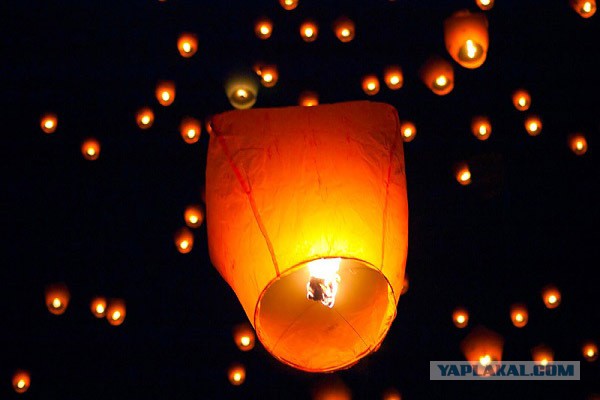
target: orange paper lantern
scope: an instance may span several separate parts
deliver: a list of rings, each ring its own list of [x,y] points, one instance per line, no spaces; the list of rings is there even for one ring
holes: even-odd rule
[[[299,0],[279,0],[280,5],[286,10],[291,10],[295,9],[298,5]]]
[[[210,138],[206,174],[206,218],[210,257],[217,270],[235,292],[264,347],[276,358],[296,368],[307,371],[332,371],[348,367],[378,348],[390,328],[402,288],[407,251],[408,213],[402,141],[396,109],[388,104],[366,101],[357,101],[311,107],[289,107],[226,112],[212,117],[213,133]],[[328,329],[314,329],[317,325]]]
[[[568,136],[568,145],[571,150],[577,155],[582,155],[586,153],[588,148],[587,140],[583,134],[579,133],[573,133]]]
[[[590,341],[583,344],[582,348],[582,352],[583,356],[586,361],[592,362],[598,359],[598,346],[593,342]]]
[[[474,328],[460,343],[460,347],[466,360],[480,366],[486,366],[493,362],[497,362],[502,360],[503,347],[504,343],[504,338],[498,333],[480,325]]]
[[[595,14],[597,8],[595,0],[570,0],[570,5],[581,17],[585,18],[589,18]]]
[[[415,137],[417,132],[415,124],[410,121],[403,121],[400,128],[401,130],[402,138],[404,142],[411,142]]]
[[[68,306],[70,298],[70,293],[68,287],[63,283],[56,283],[47,286],[45,293],[45,299],[46,305],[48,309],[51,313],[55,315],[59,315],[63,314],[66,310]]]
[[[389,89],[396,90],[402,87],[404,80],[403,76],[403,72],[400,66],[392,65],[385,68],[384,73],[384,80]]]
[[[454,170],[454,175],[459,184],[464,186],[468,185],[472,182],[472,178],[470,170],[467,163],[463,162],[455,163]]]
[[[341,42],[345,43],[349,42],[353,40],[355,36],[355,25],[353,21],[346,17],[340,17],[333,23],[333,30],[336,36]]]
[[[230,367],[228,371],[228,377],[231,384],[235,386],[238,386],[244,383],[246,376],[246,370],[243,365],[238,363],[233,363]]]
[[[384,400],[402,400],[402,398],[401,394],[397,389],[393,388],[389,388],[384,391],[382,398]]]
[[[318,105],[319,103],[319,98],[318,93],[317,93],[313,91],[308,91],[308,90],[302,92],[299,97],[298,104],[301,106],[309,107]]]
[[[83,157],[88,160],[96,160],[99,158],[101,147],[99,141],[93,138],[88,138],[82,143],[81,150]]]
[[[51,113],[45,113],[41,118],[40,122],[40,126],[43,132],[49,134],[53,133],[56,131],[58,120],[57,122],[57,117],[55,114]]]
[[[532,360],[541,365],[545,366],[549,363],[554,361],[554,352],[549,346],[542,344],[531,348]]]
[[[435,56],[431,56],[421,67],[419,71],[420,78],[427,87],[434,93],[438,95],[445,95],[451,92],[454,86],[454,71],[451,63],[441,57]]]
[[[264,40],[270,38],[272,34],[273,26],[272,21],[265,17],[263,17],[256,21],[255,26],[255,33],[258,38]]]
[[[257,67],[257,74],[261,79],[261,84],[265,87],[272,87],[276,85],[279,76],[277,66],[275,65],[261,65]]]
[[[380,84],[378,79],[376,75],[367,75],[363,77],[361,85],[363,90],[365,94],[372,96],[378,93],[380,89]]]
[[[234,341],[239,349],[243,351],[248,351],[254,348],[255,342],[255,336],[254,331],[251,325],[247,323],[243,323],[237,325],[234,329],[233,333]]]
[[[126,305],[124,299],[111,299],[106,310],[106,317],[110,325],[117,326],[121,325],[123,323],[126,316]]]
[[[151,108],[147,107],[142,107],[144,108],[139,109],[137,113],[136,114],[136,122],[138,126],[142,129],[147,129],[151,127],[154,121],[154,114]]]
[[[189,228],[185,227],[181,227],[175,232],[174,239],[175,244],[177,249],[180,253],[185,254],[191,252],[194,242],[194,237],[192,232]]]
[[[490,10],[494,5],[494,0],[475,0],[476,5],[482,10],[487,11],[485,10]]]
[[[195,118],[189,117],[184,117],[180,124],[180,132],[181,136],[186,143],[191,144],[198,142],[201,134],[201,122]]]
[[[187,206],[184,213],[184,219],[187,226],[191,228],[196,228],[202,225],[204,218],[204,213],[202,207],[199,205],[193,204]]]
[[[228,100],[233,107],[237,109],[247,109],[252,107],[257,101],[258,89],[258,83],[255,76],[245,72],[240,72],[230,76],[225,85],[225,89]]]
[[[525,326],[528,322],[528,312],[527,307],[523,304],[513,304],[510,309],[510,317],[512,322],[515,327],[521,328]]]
[[[452,318],[453,320],[454,325],[458,328],[464,328],[468,325],[469,319],[469,315],[468,311],[464,308],[460,307],[454,310]]]
[[[12,385],[15,392],[21,394],[26,392],[29,388],[31,384],[31,380],[29,372],[24,370],[17,370],[14,374],[12,378]]]
[[[175,98],[175,85],[173,81],[159,81],[156,87],[155,94],[158,101],[161,105],[165,106],[169,106],[174,102]]]
[[[524,89],[518,89],[512,93],[512,101],[515,108],[520,111],[525,111],[529,109],[531,105],[531,97],[528,91]]]
[[[542,122],[541,120],[538,116],[532,115],[528,117],[527,117],[524,124],[527,132],[530,136],[536,136],[540,134],[542,129]]]
[[[300,29],[300,34],[302,39],[306,42],[312,42],[316,40],[318,35],[318,26],[315,22],[311,20],[307,20],[301,24]]]
[[[471,130],[473,134],[477,139],[482,140],[487,140],[491,134],[492,130],[491,123],[488,117],[484,116],[476,116],[472,118],[471,125]]]
[[[553,309],[558,307],[561,301],[561,295],[559,290],[553,285],[547,285],[542,291],[542,298],[546,307],[549,309]]]
[[[177,43],[177,47],[179,52],[181,56],[185,58],[189,58],[193,56],[197,51],[198,47],[198,43],[197,38],[195,34],[186,32],[181,34],[178,39]]]
[[[468,10],[461,10],[454,13],[444,21],[444,37],[446,49],[452,58],[460,65],[466,68],[473,69],[481,66],[484,62],[486,58],[489,44],[488,29],[488,21],[486,15],[481,12],[472,12]]]
[[[100,318],[104,317],[106,315],[107,303],[106,299],[103,297],[96,297],[91,301],[90,305],[90,309],[92,313],[95,317]]]

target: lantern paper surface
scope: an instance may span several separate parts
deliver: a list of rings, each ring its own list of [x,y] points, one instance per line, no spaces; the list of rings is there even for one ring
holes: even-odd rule
[[[408,211],[402,139],[396,109],[388,104],[368,101],[352,101],[337,104],[229,111],[213,117],[206,172],[206,220],[211,261],[236,294],[264,347],[277,359],[298,369],[314,372],[332,371],[349,367],[378,348],[387,333],[396,314],[396,306],[402,290],[407,251],[408,231]],[[334,303],[319,302],[316,291],[309,296],[309,287],[319,268],[337,263],[337,295]]]

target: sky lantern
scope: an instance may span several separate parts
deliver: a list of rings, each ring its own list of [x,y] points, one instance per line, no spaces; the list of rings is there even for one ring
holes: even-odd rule
[[[257,101],[258,87],[258,83],[255,76],[252,76],[247,73],[236,73],[228,78],[225,84],[225,89],[228,100],[233,107],[237,109],[247,109],[252,107]]]
[[[472,182],[472,178],[470,170],[468,164],[465,162],[460,162],[455,164],[454,169],[454,175],[459,184],[464,186],[468,185]]]
[[[489,44],[488,29],[488,21],[486,15],[481,12],[472,12],[465,9],[454,13],[444,21],[444,37],[446,49],[450,55],[457,63],[466,68],[473,69],[481,66],[484,62],[486,58]]]
[[[242,351],[248,351],[254,348],[255,342],[255,335],[254,331],[252,327],[249,323],[242,323],[235,326],[233,333],[234,341],[239,349]]]
[[[380,89],[380,84],[378,79],[376,75],[370,74],[363,77],[361,86],[365,94],[372,96],[378,93]]]
[[[550,362],[554,362],[554,352],[549,346],[542,344],[536,346],[531,349],[532,360],[541,365],[546,366]]]
[[[511,321],[515,327],[522,328],[527,324],[528,320],[528,312],[527,307],[523,304],[513,304],[510,308],[510,315]]]
[[[382,400],[402,400],[402,397],[400,392],[395,388],[389,388],[384,391],[382,396]]]
[[[410,121],[403,121],[400,127],[402,138],[404,142],[411,142],[415,137],[417,132],[416,127],[414,123]]]
[[[503,352],[504,338],[498,333],[480,325],[474,328],[460,343],[460,347],[466,361],[472,362],[484,368],[494,362],[501,361]]]
[[[524,89],[518,89],[513,92],[512,97],[512,101],[515,108],[520,111],[525,111],[529,109],[531,105],[531,97],[528,91]]]
[[[209,144],[206,175],[206,217],[209,252],[212,263],[234,291],[266,350],[282,362],[301,370],[313,372],[332,371],[349,367],[378,348],[393,321],[402,287],[407,253],[408,217],[403,147],[396,108],[385,103],[365,101],[351,101],[312,107],[297,106],[225,112],[212,117],[213,132]]]
[[[154,121],[154,113],[152,109],[148,107],[143,107],[137,111],[136,116],[136,122],[140,129],[147,129],[151,127]]]
[[[494,0],[475,0],[476,5],[482,10],[486,11],[492,9],[494,5]]]
[[[469,319],[469,315],[468,311],[464,308],[463,307],[459,307],[454,310],[452,317],[454,325],[458,328],[465,328],[468,324]]]
[[[256,67],[256,71],[257,75],[261,78],[261,84],[265,87],[271,87],[275,86],[278,80],[279,75],[278,73],[278,69],[276,65],[270,65],[264,64],[266,65],[261,65]]]
[[[157,83],[155,94],[157,99],[159,103],[164,106],[169,106],[174,102],[175,98],[175,85],[173,81],[161,81]]]
[[[102,297],[97,297],[93,298],[90,304],[90,309],[93,315],[97,318],[103,318],[106,314],[107,305],[107,301],[106,298]]]
[[[315,106],[319,104],[319,94],[313,91],[306,90],[301,93],[299,97],[298,104],[301,106],[307,106],[305,107]]]
[[[396,90],[402,87],[404,81],[403,72],[401,67],[397,65],[389,65],[384,70],[384,80],[389,89]]]
[[[536,136],[540,134],[542,129],[542,123],[541,118],[535,115],[530,115],[532,116],[527,117],[524,124],[527,132],[530,136]]]
[[[297,0],[279,0],[280,5],[286,10],[291,10],[295,9],[298,5],[299,1]]]
[[[451,92],[454,86],[454,71],[451,63],[439,56],[432,56],[420,67],[419,74],[424,84],[434,93],[438,95],[445,95]]]
[[[312,42],[316,40],[318,35],[318,25],[312,20],[307,20],[300,25],[300,34],[302,39],[306,42]]]
[[[81,151],[84,158],[88,160],[97,160],[100,154],[101,147],[99,141],[94,138],[89,138],[84,140],[81,146]]]
[[[352,394],[350,389],[341,378],[336,375],[332,375],[330,376],[325,376],[315,383],[311,390],[312,394],[310,398],[312,400],[352,400]]]
[[[488,139],[491,134],[492,130],[491,123],[488,117],[484,116],[476,116],[472,118],[471,125],[471,130],[474,136],[478,139],[483,141]]]
[[[561,295],[559,290],[553,285],[547,285],[542,291],[542,298],[546,307],[549,309],[553,309],[558,307],[561,301]]]
[[[583,18],[589,18],[595,14],[596,10],[596,0],[570,0],[571,7]]]
[[[585,360],[591,362],[597,360],[598,356],[598,348],[597,344],[591,341],[587,341],[589,342],[584,343],[582,347],[582,353]]]
[[[333,29],[336,36],[341,42],[345,43],[349,42],[353,40],[355,36],[355,25],[353,21],[347,17],[343,16],[336,19],[333,25]]]
[[[185,227],[181,227],[175,232],[174,237],[174,241],[177,249],[180,253],[185,254],[191,252],[194,242],[194,237],[192,232],[189,228]]]
[[[70,292],[66,284],[62,283],[55,283],[47,286],[45,292],[45,299],[46,305],[48,309],[51,313],[55,315],[59,315],[63,314],[66,310],[68,306],[70,299]]]
[[[187,226],[191,228],[197,228],[201,226],[204,220],[204,212],[201,206],[196,204],[191,204],[186,207],[184,214],[184,219]]]
[[[189,58],[193,56],[197,51],[198,47],[198,43],[197,36],[192,33],[185,32],[180,35],[177,42],[177,47],[179,52],[181,56],[185,58]]]
[[[573,133],[568,136],[568,146],[575,154],[579,156],[584,154],[587,152],[588,146],[587,141],[585,137],[582,133]]]
[[[55,132],[57,127],[58,122],[57,117],[55,114],[51,113],[47,113],[43,115],[42,116],[40,122],[40,126],[43,132],[47,134],[50,134]]]
[[[126,309],[125,300],[118,298],[114,299],[111,299],[106,310],[106,317],[110,325],[117,326],[121,325],[123,323],[126,316]]]
[[[17,370],[14,374],[12,378],[12,386],[15,391],[20,394],[25,393],[29,389],[31,382],[30,372],[23,370]]]
[[[265,40],[271,37],[273,28],[273,24],[271,20],[265,17],[261,17],[256,21],[255,26],[255,33],[258,38]]]
[[[238,386],[244,383],[246,376],[246,369],[242,364],[238,363],[234,363],[229,367],[228,374],[228,378],[231,384],[235,386]]]
[[[407,274],[405,274],[402,285],[401,294],[402,295],[404,295],[409,290],[410,284],[409,278]]]
[[[180,132],[181,136],[186,143],[191,144],[198,142],[201,134],[201,128],[202,124],[198,119],[190,117],[184,117],[180,123]]]

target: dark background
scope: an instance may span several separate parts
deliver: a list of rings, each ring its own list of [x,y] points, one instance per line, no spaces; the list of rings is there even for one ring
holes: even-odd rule
[[[1,4],[1,125],[4,155],[2,208],[4,235],[0,277],[0,398],[61,399],[310,399],[317,385],[337,379],[350,389],[354,399],[378,399],[389,386],[399,389],[405,399],[486,398],[584,399],[600,390],[599,365],[582,360],[581,345],[586,338],[599,342],[597,149],[600,126],[600,33],[597,15],[585,20],[570,8],[567,0],[545,1],[501,0],[488,12],[490,45],[487,61],[478,69],[468,70],[451,61],[443,42],[443,20],[457,9],[477,10],[474,1],[301,0],[297,10],[285,11],[276,0],[244,1],[20,1]],[[235,69],[248,70],[257,60],[278,64],[281,79],[274,88],[260,88],[256,107],[294,106],[302,89],[317,90],[322,104],[362,99],[391,103],[402,118],[416,122],[417,138],[404,144],[410,217],[407,269],[411,287],[398,303],[398,315],[380,349],[348,370],[330,374],[308,374],[275,361],[258,342],[251,352],[239,352],[232,339],[232,327],[247,319],[235,295],[209,261],[205,225],[195,231],[196,242],[190,255],[178,254],[171,236],[182,225],[185,205],[201,202],[208,139],[206,131],[196,145],[185,144],[178,133],[179,120],[187,115],[202,119],[230,109],[223,87],[226,76]],[[431,382],[428,373],[429,360],[463,360],[458,343],[479,323],[504,336],[504,360],[531,360],[530,348],[544,342],[555,350],[555,359],[581,361],[581,382]],[[456,85],[447,96],[435,96],[418,80],[417,69],[433,53],[454,63]],[[88,302],[97,294],[126,299],[128,308],[125,323],[117,328],[92,316]],[[368,72],[381,76],[386,64],[401,64],[405,78],[404,88],[393,92],[384,85],[372,98],[361,92],[360,78]],[[72,298],[65,315],[51,316],[44,304],[44,286],[61,280],[69,286]],[[356,40],[344,44],[337,40],[329,26],[340,14],[351,17],[357,25]],[[160,106],[153,95],[157,80],[170,78],[177,83],[176,100],[169,108]],[[199,52],[188,60],[180,56],[176,47],[177,36],[186,30],[198,34]],[[478,113],[490,116],[494,130],[487,141],[478,141],[470,132],[470,118]],[[528,304],[530,323],[523,330],[511,326],[508,309],[516,300]],[[563,302],[556,310],[545,309],[539,291],[550,282],[562,290]],[[103,143],[99,160],[85,161],[78,147],[86,136],[95,136]],[[30,370],[33,384],[26,394],[18,395],[9,387],[16,368]],[[297,32],[300,22],[313,17],[321,27],[316,43],[304,43]],[[452,176],[452,164],[463,159],[472,165],[473,184],[463,187]],[[589,151],[578,158],[566,146],[567,135],[576,131],[586,133]],[[529,89],[533,99],[529,113],[512,108],[511,92],[520,86]],[[236,388],[227,381],[226,368],[236,360],[247,366],[246,383]],[[272,18],[273,36],[265,42],[254,37],[253,22],[260,14]],[[135,110],[148,104],[157,117],[151,129],[142,132],[135,123]],[[453,326],[450,313],[459,304],[471,310],[471,324],[461,331]],[[541,115],[544,126],[539,137],[527,136],[522,121],[530,113]],[[59,119],[56,133],[44,135],[38,126],[41,113],[55,111]]]

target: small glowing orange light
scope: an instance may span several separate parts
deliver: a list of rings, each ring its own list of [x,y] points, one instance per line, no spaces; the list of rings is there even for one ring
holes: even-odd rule
[[[402,400],[401,394],[397,389],[393,388],[389,388],[384,391],[382,398],[384,400]]]
[[[120,325],[123,323],[126,316],[126,307],[124,299],[116,298],[118,299],[111,299],[106,310],[106,317],[108,321],[111,325],[116,326]]]
[[[258,76],[260,76],[261,80],[261,84],[265,87],[272,87],[276,85],[279,76],[277,66],[275,65],[261,65],[255,68]]]
[[[45,296],[46,306],[51,313],[55,315],[59,315],[63,314],[66,310],[68,306],[70,298],[70,293],[68,287],[63,283],[57,283],[46,286]]]
[[[154,114],[151,108],[147,107],[143,107],[145,108],[140,108],[136,114],[136,122],[138,126],[142,129],[147,129],[151,127],[154,121]]]
[[[461,308],[456,308],[453,313],[453,321],[454,325],[458,328],[465,328],[468,324],[469,319],[469,315],[468,311],[464,308],[460,307]]]
[[[408,276],[405,274],[401,291],[401,295],[404,295],[408,291],[410,286],[410,282]]]
[[[311,20],[307,20],[301,24],[300,29],[300,34],[302,38],[305,42],[312,42],[316,40],[318,35],[318,26],[315,22]]]
[[[525,126],[527,133],[531,136],[536,136],[540,134],[542,129],[542,123],[541,119],[537,116],[532,115],[525,119]]]
[[[365,94],[372,96],[378,93],[380,89],[380,84],[378,79],[376,75],[367,75],[363,77],[362,82],[362,88]]]
[[[186,227],[182,227],[175,232],[174,239],[177,249],[180,253],[185,254],[191,252],[194,242],[194,237],[192,231]]]
[[[469,185],[472,181],[471,177],[472,178],[470,170],[468,166],[465,162],[461,162],[456,164],[454,169],[455,173],[455,177],[458,182],[462,185]]]
[[[542,292],[542,296],[545,306],[550,309],[553,309],[558,307],[561,301],[561,296],[559,291],[554,285],[549,285],[544,288]]]
[[[100,318],[104,317],[106,315],[107,303],[106,299],[103,297],[96,297],[91,301],[90,306],[91,311],[95,317]]]
[[[197,52],[198,44],[197,38],[195,34],[186,32],[181,34],[178,39],[177,43],[177,47],[179,52],[181,56],[185,58],[189,58],[193,56]]]
[[[525,326],[528,322],[528,310],[524,304],[513,304],[510,309],[510,317],[512,322],[515,327],[521,328]]]
[[[319,97],[317,93],[313,91],[304,91],[300,94],[298,104],[301,106],[305,106],[309,107],[311,106],[315,106],[319,104]]]
[[[81,150],[83,157],[88,160],[97,160],[100,154],[101,147],[99,141],[93,138],[88,138],[82,143]]]
[[[237,325],[234,329],[233,334],[234,340],[238,348],[243,351],[248,351],[254,348],[255,342],[255,334],[253,329],[250,324],[246,323],[242,323]]]
[[[20,394],[24,393],[30,388],[31,380],[29,372],[24,370],[17,370],[14,374],[12,380],[12,384],[13,388],[16,392]]]
[[[415,124],[410,121],[403,121],[400,126],[400,130],[402,135],[402,138],[404,142],[411,142],[415,137],[417,132]]]
[[[200,121],[194,118],[190,117],[184,117],[181,122],[179,128],[181,136],[186,143],[191,144],[198,142],[201,134],[201,127],[202,125]]]
[[[258,38],[265,40],[271,37],[273,29],[273,24],[271,20],[265,17],[262,17],[256,21],[255,26],[255,33]]]
[[[333,27],[334,32],[336,36],[340,41],[344,43],[349,42],[353,40],[355,36],[355,25],[353,21],[346,17],[340,17],[334,22]]]
[[[582,133],[574,133],[569,135],[568,140],[568,144],[570,149],[577,155],[582,155],[586,153],[588,148],[587,141],[585,137]]]
[[[480,140],[484,140],[488,139],[491,134],[492,130],[491,124],[489,118],[485,116],[476,116],[472,118],[471,125],[471,130],[473,134],[476,138]]]
[[[598,347],[595,342],[585,342],[582,348],[583,357],[587,360],[586,361],[592,362],[598,359]]]
[[[581,17],[585,18],[589,18],[595,14],[597,8],[595,0],[571,0],[570,2],[571,6]]]
[[[432,56],[420,67],[419,74],[424,84],[434,93],[438,95],[445,95],[451,92],[454,86],[454,71],[451,63],[439,56]]]
[[[481,325],[479,325],[474,327],[464,339],[460,342],[460,347],[465,357],[465,359],[471,363],[477,363],[482,366],[490,365],[493,362],[497,362],[502,360],[502,355],[504,342],[504,338],[499,334]]]
[[[200,205],[193,204],[187,206],[184,213],[184,219],[187,226],[191,228],[196,228],[202,225],[204,218],[204,211]]]
[[[402,87],[404,80],[403,76],[403,72],[400,66],[396,65],[392,65],[385,68],[384,73],[384,80],[389,89],[396,90]]]
[[[241,364],[236,363],[230,366],[228,373],[229,380],[232,385],[238,386],[244,383],[246,376],[246,371],[245,367]]]
[[[161,81],[157,84],[155,94],[157,99],[160,104],[164,106],[169,106],[174,102],[175,98],[175,85],[173,81]]]
[[[528,91],[524,89],[518,89],[513,92],[512,98],[513,104],[516,109],[520,111],[525,111],[529,109],[531,105],[531,97]]]
[[[541,365],[545,366],[549,363],[554,361],[554,351],[549,347],[543,344],[541,344],[531,349],[532,360]]]
[[[298,5],[299,0],[279,0],[281,6],[286,10],[291,10],[295,9]]]
[[[485,10],[490,10],[494,5],[494,0],[475,0],[476,5],[482,10],[487,11]]]
[[[45,113],[41,118],[40,122],[40,126],[43,132],[49,134],[53,133],[56,131],[58,120],[57,122],[57,117],[55,114],[51,113]]]

